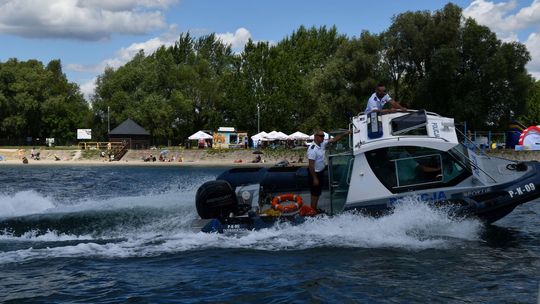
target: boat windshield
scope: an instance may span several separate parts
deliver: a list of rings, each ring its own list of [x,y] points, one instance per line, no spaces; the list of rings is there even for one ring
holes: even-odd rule
[[[472,175],[466,164],[452,153],[447,152],[424,147],[412,146],[398,146],[378,149],[372,151],[366,152],[366,157],[369,164],[375,174],[382,184],[394,193],[416,190],[450,186],[454,186],[467,177]]]
[[[332,143],[329,147],[329,155],[344,154],[352,154],[351,136],[343,136],[339,141],[335,142]],[[335,136],[344,132],[345,131],[333,131],[329,133],[331,136]]]

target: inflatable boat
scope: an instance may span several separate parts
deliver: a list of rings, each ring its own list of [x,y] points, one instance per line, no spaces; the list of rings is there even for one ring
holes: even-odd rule
[[[490,224],[504,217],[519,205],[540,198],[540,163],[535,161],[519,162],[485,155],[464,138],[455,127],[453,119],[423,110],[409,110],[390,114],[362,113],[351,119],[351,136],[331,145],[328,151],[327,168],[324,172],[323,192],[319,200],[319,206],[322,210],[314,210],[309,207],[310,193],[308,182],[308,172],[307,167],[236,168],[224,172],[213,181],[206,182],[197,191],[196,206],[200,219],[193,220],[192,227],[193,231],[225,233],[263,229],[281,223],[300,224],[308,217],[323,213],[330,216],[343,212],[356,211],[377,216],[391,212],[395,204],[410,197],[437,206],[444,206],[459,216],[474,216]]]

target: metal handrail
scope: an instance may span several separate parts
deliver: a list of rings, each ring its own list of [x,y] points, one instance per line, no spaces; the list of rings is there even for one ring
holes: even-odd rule
[[[79,142],[78,145],[79,149],[83,149],[86,150],[94,147],[99,150],[103,148],[105,149],[109,149],[109,144],[111,149],[114,147],[123,146],[124,146],[124,143],[120,142]],[[84,148],[81,147],[84,146]]]
[[[398,113],[412,113],[417,112],[423,110],[408,109],[406,110],[396,110],[396,112],[386,113],[381,113],[381,115],[384,115]],[[433,115],[440,117],[444,117],[439,114],[434,112],[433,112],[425,110],[426,114]],[[369,114],[370,113],[362,112],[359,112],[357,116]]]

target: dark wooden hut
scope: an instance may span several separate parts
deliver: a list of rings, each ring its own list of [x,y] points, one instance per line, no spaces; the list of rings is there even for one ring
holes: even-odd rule
[[[128,149],[145,149],[149,148],[150,144],[150,133],[142,127],[132,120],[128,118],[113,130],[109,132],[109,141],[114,142],[124,142],[128,143]]]

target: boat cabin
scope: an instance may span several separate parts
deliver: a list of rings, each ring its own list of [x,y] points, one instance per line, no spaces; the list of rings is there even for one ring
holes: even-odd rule
[[[416,111],[398,112],[384,115],[374,112],[354,117],[351,122],[352,136],[331,147],[328,161],[331,203],[332,209],[340,210],[346,202],[357,201],[372,201],[382,197],[388,197],[398,193],[427,189],[454,186],[472,175],[466,150],[459,144],[453,120],[424,110]]]

